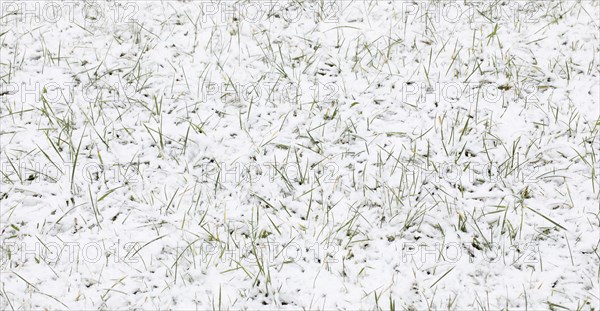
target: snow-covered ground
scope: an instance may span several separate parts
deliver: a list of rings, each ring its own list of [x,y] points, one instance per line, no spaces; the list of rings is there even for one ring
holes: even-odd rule
[[[354,1],[300,0],[271,2],[229,1],[131,1],[102,2],[56,1],[2,1],[0,17],[1,261],[0,309],[396,309],[401,310],[600,309],[600,64],[599,1]]]

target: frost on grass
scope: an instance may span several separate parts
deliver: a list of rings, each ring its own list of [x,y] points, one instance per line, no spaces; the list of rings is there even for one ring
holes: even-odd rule
[[[599,309],[599,193],[599,1],[490,2],[304,1],[275,3],[184,1],[79,2],[3,2],[0,23],[1,255],[0,308],[5,309],[506,309]]]

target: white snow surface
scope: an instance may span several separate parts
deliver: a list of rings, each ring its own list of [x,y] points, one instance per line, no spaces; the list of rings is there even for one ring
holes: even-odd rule
[[[311,1],[269,2],[233,1],[161,1],[87,2],[2,1],[0,19],[0,163],[2,171],[0,190],[0,308],[4,310],[57,309],[332,309],[485,310],[600,309],[600,137],[599,1]]]

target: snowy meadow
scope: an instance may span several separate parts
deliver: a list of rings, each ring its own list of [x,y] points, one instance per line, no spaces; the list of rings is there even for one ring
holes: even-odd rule
[[[66,1],[0,1],[0,310],[109,310],[124,309],[239,310],[600,310],[600,1],[282,0],[158,0]]]

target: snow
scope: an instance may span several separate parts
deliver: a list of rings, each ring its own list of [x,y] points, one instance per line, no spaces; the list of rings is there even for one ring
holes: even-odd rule
[[[131,1],[84,2],[8,1],[0,3],[0,170],[0,308],[7,309],[510,309],[600,309],[600,159],[599,1],[570,1],[300,1]]]

